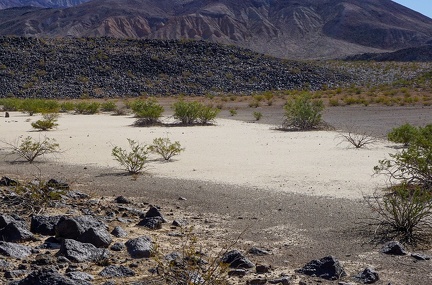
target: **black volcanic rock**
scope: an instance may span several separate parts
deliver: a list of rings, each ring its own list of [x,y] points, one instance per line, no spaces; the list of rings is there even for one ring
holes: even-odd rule
[[[286,58],[332,58],[368,52],[383,52],[425,44],[432,39],[432,19],[413,11],[390,0],[308,0],[296,1],[274,0],[199,0],[183,1],[161,0],[95,0],[69,8],[47,9],[27,8],[29,7],[0,10],[0,35],[11,35],[45,37],[102,37],[153,39],[184,39],[203,40],[246,47],[258,52]],[[33,2],[44,2],[49,0],[33,0]]]

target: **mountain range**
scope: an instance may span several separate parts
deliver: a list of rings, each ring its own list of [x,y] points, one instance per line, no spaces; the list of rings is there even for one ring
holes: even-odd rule
[[[298,59],[320,59],[339,58],[362,53],[380,53],[432,44],[432,19],[389,0],[203,0],[95,0],[83,3],[83,0],[46,1],[0,0],[0,7],[10,7],[10,2],[26,2],[34,6],[41,6],[32,3],[48,3],[59,3],[73,7],[43,8],[24,6],[0,10],[0,35],[10,35],[40,37],[102,37],[152,39],[194,39],[246,47],[254,51],[283,58]]]

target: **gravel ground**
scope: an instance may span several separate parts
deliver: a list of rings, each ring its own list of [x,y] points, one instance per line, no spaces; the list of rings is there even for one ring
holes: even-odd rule
[[[269,249],[274,253],[267,258],[267,262],[277,268],[299,268],[311,260],[333,255],[342,261],[350,276],[357,274],[367,266],[373,266],[380,274],[381,280],[375,284],[432,284],[431,261],[417,262],[409,256],[400,257],[386,256],[379,253],[381,245],[370,242],[372,228],[364,224],[373,215],[363,201],[320,197],[289,193],[276,193],[251,187],[246,188],[206,182],[153,177],[148,175],[138,177],[126,176],[116,169],[97,168],[69,165],[57,162],[42,162],[31,165],[19,163],[9,164],[3,158],[0,162],[0,176],[28,178],[35,177],[64,179],[72,184],[73,189],[99,196],[113,196],[122,195],[134,197],[141,197],[149,203],[160,205],[165,212],[173,208],[218,220],[217,226],[219,231],[200,234],[203,238],[216,239],[215,233],[223,235],[225,240],[234,240],[242,232],[238,246],[243,247],[254,245]],[[352,126],[359,130],[369,131],[378,136],[382,136],[388,129],[406,122],[421,124],[432,122],[432,108],[340,107],[327,109],[323,119],[337,128]],[[262,122],[277,124],[282,116],[279,108],[264,108],[260,108],[264,116]],[[325,281],[314,278],[302,279],[305,284],[338,284],[338,281]],[[249,120],[251,110],[240,110],[235,120]],[[432,251],[428,248],[416,249],[431,255]],[[352,279],[348,278],[344,281],[354,283]],[[298,284],[299,280],[295,279],[294,284]],[[220,116],[229,116],[223,112]],[[180,196],[187,200],[179,200]]]

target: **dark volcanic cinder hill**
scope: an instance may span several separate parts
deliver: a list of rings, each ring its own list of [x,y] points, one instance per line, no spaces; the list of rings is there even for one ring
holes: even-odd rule
[[[0,96],[60,98],[78,98],[84,95],[92,97],[135,96],[146,94],[161,96],[175,94],[200,95],[210,93],[248,93],[256,91],[288,89],[320,89],[323,85],[330,86],[348,81],[352,78],[343,73],[309,63],[305,63],[277,59],[233,46],[224,46],[203,41],[121,40],[110,38],[48,39],[5,37],[0,39]]]
[[[423,46],[403,49],[394,52],[382,53],[368,53],[357,55],[347,57],[346,60],[353,61],[386,61],[409,62],[432,62],[432,45],[427,45]]]
[[[40,10],[10,9],[0,11],[0,35],[13,35],[47,37],[70,36],[79,37],[107,36],[119,38],[179,39],[204,40],[227,44],[233,44],[278,57],[293,58],[334,58],[368,52],[386,52],[425,44],[432,39],[432,20],[390,0],[216,0],[94,0],[78,6],[62,9],[44,9]]]

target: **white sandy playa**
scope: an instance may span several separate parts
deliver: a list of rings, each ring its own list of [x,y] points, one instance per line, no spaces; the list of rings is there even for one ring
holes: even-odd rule
[[[14,142],[20,136],[31,136],[37,139],[45,135],[56,139],[64,152],[55,158],[61,163],[110,167],[121,170],[117,162],[112,159],[111,151],[114,146],[128,147],[127,138],[150,144],[155,137],[168,137],[173,141],[178,141],[187,149],[171,162],[151,161],[146,172],[156,176],[217,182],[278,191],[296,192],[306,194],[355,199],[374,192],[377,188],[385,186],[385,177],[373,176],[373,168],[379,161],[395,150],[388,147],[390,143],[383,141],[373,144],[367,149],[351,149],[347,143],[340,143],[337,132],[320,131],[308,132],[283,132],[271,129],[275,126],[224,119],[216,119],[216,126],[174,127],[133,127],[134,118],[129,116],[91,115],[80,115],[64,114],[58,119],[59,127],[55,130],[47,132],[33,132],[28,119],[37,120],[39,116],[30,117],[20,113],[11,113],[11,118],[2,118],[0,125],[1,141]],[[150,159],[158,157],[152,155]]]

